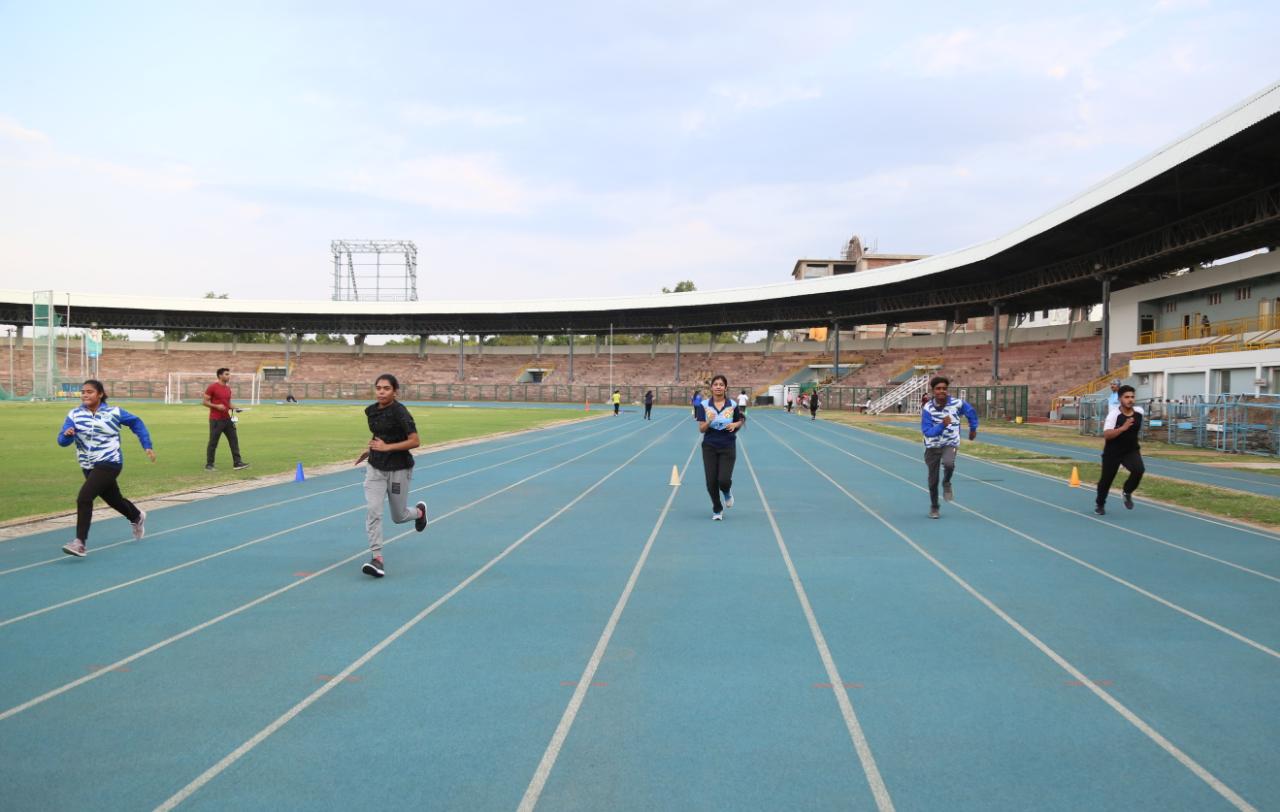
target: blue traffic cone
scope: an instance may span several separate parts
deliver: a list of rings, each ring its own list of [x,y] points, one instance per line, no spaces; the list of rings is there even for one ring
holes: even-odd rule
[[[295,474],[295,482],[300,482],[305,481],[305,476],[302,463],[298,461]]]

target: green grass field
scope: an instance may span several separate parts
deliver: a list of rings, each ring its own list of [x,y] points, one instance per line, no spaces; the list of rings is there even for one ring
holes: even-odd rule
[[[294,470],[299,461],[306,467],[349,460],[354,461],[369,438],[362,410],[368,403],[355,401],[350,405],[257,406],[242,414],[238,426],[242,457],[253,466],[242,472],[233,472],[225,438],[220,442],[216,472],[204,471],[208,433],[207,410],[198,405],[168,405],[146,402],[116,404],[142,417],[151,433],[158,461],[150,464],[135,437],[126,430],[122,443],[126,462],[120,488],[131,499]],[[82,481],[73,447],[60,448],[54,440],[71,403],[4,403],[0,405],[0,470],[5,471],[6,484],[0,499],[0,520],[74,510],[74,498]],[[462,409],[411,407],[424,446],[492,434],[521,430],[559,421],[586,418],[584,412],[564,409],[492,408]]]

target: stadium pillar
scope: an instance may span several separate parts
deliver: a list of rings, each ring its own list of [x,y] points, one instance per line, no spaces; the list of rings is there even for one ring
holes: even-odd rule
[[[1000,320],[1000,303],[996,301],[993,305],[992,345],[992,377],[993,381],[999,381]]]
[[[1077,308],[1073,307],[1069,309],[1067,334],[1066,339],[1066,343],[1071,343],[1074,336],[1077,314]]]
[[[834,333],[834,346],[833,361],[835,376],[833,383],[838,384],[840,376],[840,334],[839,336],[840,325],[838,320],[833,322],[832,329]]]
[[[718,334],[712,331],[709,335],[708,354],[707,356],[709,361],[712,358],[714,346]]]
[[[238,342],[238,332],[232,332],[232,354],[233,356],[237,354]]]
[[[600,347],[600,341],[601,339],[600,334],[596,333],[594,337],[594,355],[597,356],[599,355]]]
[[[571,331],[568,335],[568,383],[572,384],[574,380],[574,335]]]
[[[950,319],[945,321],[943,341],[942,346],[944,351],[948,348],[950,336],[954,328],[954,321]]]
[[[655,332],[652,337],[651,352],[651,359],[656,358],[656,351],[658,344],[659,338],[659,334]]]
[[[465,382],[465,337],[463,334],[459,334],[459,356],[458,379],[461,382]]]
[[[427,338],[427,334],[421,334],[419,337],[417,358],[420,360],[424,357]]]
[[[1109,304],[1111,289],[1111,275],[1103,274],[1101,278],[1102,286],[1101,372],[1105,376],[1110,370],[1109,357],[1109,339],[1110,321]]]
[[[535,356],[537,359],[541,359],[543,346],[544,336],[538,333],[535,337]]]
[[[674,381],[678,384],[680,381],[680,361],[681,339],[681,333],[677,330],[675,333],[675,371]]]
[[[766,358],[770,357],[772,350],[772,346],[775,334],[774,330],[771,329],[767,330],[764,354]]]
[[[290,349],[291,339],[287,329],[284,333],[284,347],[285,351],[284,356],[285,378],[288,379],[290,364]]]

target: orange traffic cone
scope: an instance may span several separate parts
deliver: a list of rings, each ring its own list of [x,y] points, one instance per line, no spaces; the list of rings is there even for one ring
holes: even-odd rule
[[[589,399],[588,399],[584,401],[584,411],[589,411],[590,409],[589,403]]]
[[[1080,487],[1081,483],[1077,466],[1073,466],[1069,481],[1069,486],[1075,488]]]
[[[673,465],[669,486],[678,486],[681,484],[677,466]]]

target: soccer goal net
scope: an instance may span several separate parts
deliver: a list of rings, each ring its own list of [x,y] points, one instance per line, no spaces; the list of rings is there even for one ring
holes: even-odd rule
[[[168,373],[165,392],[165,404],[198,403],[202,401],[205,390],[214,380],[208,370],[202,371],[180,371]],[[228,384],[232,388],[234,401],[238,401],[247,405],[260,405],[261,381],[257,373],[238,373],[232,372]]]

